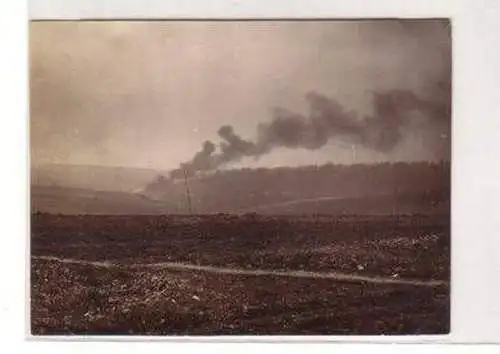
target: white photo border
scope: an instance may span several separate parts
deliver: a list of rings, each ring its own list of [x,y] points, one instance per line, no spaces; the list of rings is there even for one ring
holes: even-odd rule
[[[474,343],[497,342],[500,331],[500,268],[500,258],[495,252],[500,250],[500,209],[497,205],[499,198],[500,165],[495,152],[500,150],[500,118],[495,118],[500,111],[500,39],[500,4],[492,0],[465,0],[435,1],[427,0],[397,1],[385,0],[373,1],[351,0],[347,1],[293,0],[284,1],[186,0],[114,0],[29,0],[28,15],[31,20],[120,19],[244,19],[263,18],[312,19],[419,18],[450,18],[452,25],[453,51],[452,220],[451,334],[443,336],[324,336],[320,337],[294,336],[193,337],[189,338],[133,336],[127,337],[103,336],[67,337],[27,337],[31,340],[145,341],[254,342],[338,342],[387,343]],[[24,163],[28,154],[28,142],[19,157]],[[18,60],[17,70],[24,70],[27,60]],[[26,167],[25,176],[29,174],[27,164],[16,161],[13,165]],[[24,135],[17,138],[26,138],[28,125],[26,120]],[[20,106],[27,107],[27,102],[17,101]],[[26,266],[22,275],[30,275]]]

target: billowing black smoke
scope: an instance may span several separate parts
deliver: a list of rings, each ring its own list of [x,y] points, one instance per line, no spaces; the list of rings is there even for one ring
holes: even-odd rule
[[[191,175],[201,171],[209,171],[230,163],[236,162],[245,157],[259,157],[270,152],[275,148],[282,147],[293,149],[302,148],[313,150],[319,149],[326,145],[331,139],[340,139],[352,144],[383,152],[387,152],[393,149],[402,139],[402,130],[411,120],[411,113],[415,111],[419,112],[430,122],[447,121],[450,117],[451,108],[447,100],[423,100],[411,91],[399,90],[384,92],[375,92],[373,98],[373,115],[361,117],[355,112],[347,110],[337,101],[316,92],[310,92],[306,94],[305,98],[309,105],[310,111],[308,117],[282,108],[275,108],[273,112],[273,119],[269,122],[259,124],[257,128],[257,137],[255,141],[249,141],[245,140],[235,133],[232,126],[226,125],[219,128],[218,134],[222,140],[217,149],[215,144],[209,141],[205,142],[201,151],[197,152],[191,161],[181,164],[180,168],[171,172],[171,178],[181,177],[184,173]]]

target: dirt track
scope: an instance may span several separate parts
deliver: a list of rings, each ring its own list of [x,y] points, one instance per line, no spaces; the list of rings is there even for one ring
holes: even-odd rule
[[[126,267],[131,268],[162,268],[178,270],[185,270],[198,271],[221,274],[247,275],[250,276],[272,276],[316,279],[330,279],[340,281],[375,283],[376,284],[394,284],[419,286],[428,287],[436,287],[448,285],[448,281],[436,280],[421,280],[359,275],[334,272],[327,273],[323,272],[293,271],[284,271],[253,269],[247,269],[227,268],[197,265],[173,262],[162,262],[160,263],[153,263],[135,264]],[[62,263],[92,265],[98,267],[110,267],[119,265],[111,262],[78,260],[78,259],[61,258],[52,256],[32,256],[32,259],[55,261]]]

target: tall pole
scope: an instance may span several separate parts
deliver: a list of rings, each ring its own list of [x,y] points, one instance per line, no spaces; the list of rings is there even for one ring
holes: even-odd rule
[[[189,213],[192,214],[192,209],[190,192],[188,182],[187,170],[185,168],[184,170],[184,179],[186,191],[186,196],[188,207]]]
[[[398,175],[398,171],[396,171],[399,165],[395,164],[394,173],[395,177],[394,184],[394,188],[395,206],[395,210],[396,228],[400,227],[399,226],[399,212],[400,214],[399,205],[399,194]]]

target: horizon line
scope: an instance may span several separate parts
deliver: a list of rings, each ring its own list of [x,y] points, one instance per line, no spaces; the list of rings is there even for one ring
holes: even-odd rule
[[[252,169],[264,169],[287,168],[298,168],[309,167],[326,166],[330,165],[339,166],[366,165],[400,164],[418,164],[425,163],[432,164],[451,163],[451,159],[428,160],[422,159],[424,160],[402,160],[386,161],[364,162],[342,163],[328,162],[316,164],[290,165],[263,166],[255,167],[234,167],[201,171],[199,172],[209,172],[233,170]],[[108,168],[135,169],[144,170],[163,171],[168,172],[179,168],[178,167],[172,168],[161,168],[142,166],[119,165],[91,164],[65,163],[56,162],[51,163],[44,163],[36,164],[30,163],[30,169],[35,169],[39,168],[55,166],[101,168]]]

